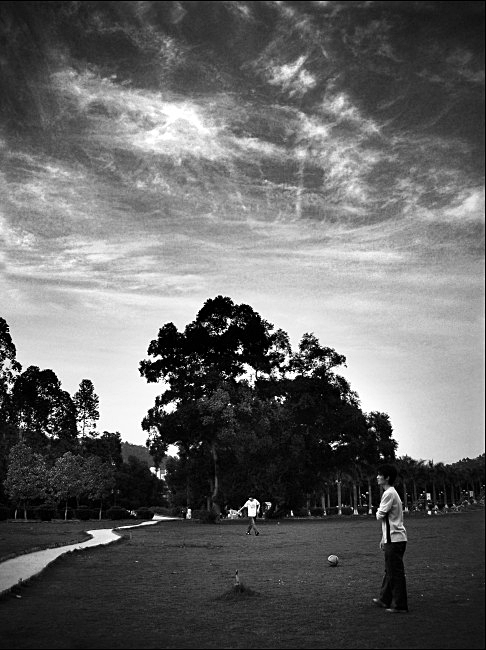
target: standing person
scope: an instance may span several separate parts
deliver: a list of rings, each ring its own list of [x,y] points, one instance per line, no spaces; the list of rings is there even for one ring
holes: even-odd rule
[[[256,500],[251,495],[244,505],[238,510],[238,515],[246,507],[248,511],[249,523],[246,534],[249,535],[251,534],[251,530],[254,529],[256,537],[260,534],[257,528],[255,523],[255,519],[260,509],[260,503]]]
[[[388,613],[404,613],[408,612],[406,581],[403,559],[407,542],[407,534],[403,522],[403,513],[401,500],[393,485],[397,476],[397,469],[391,465],[383,465],[378,468],[377,479],[378,485],[384,489],[379,507],[376,513],[377,520],[381,520],[382,526],[382,538],[380,542],[380,548],[385,552],[385,572],[379,598],[374,598],[373,601],[377,606],[385,608]]]

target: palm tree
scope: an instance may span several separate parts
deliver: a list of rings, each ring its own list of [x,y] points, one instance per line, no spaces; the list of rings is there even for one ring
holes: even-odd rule
[[[407,512],[409,511],[408,502],[407,483],[410,479],[412,475],[413,469],[413,463],[415,463],[411,457],[405,455],[405,456],[397,458],[397,464],[399,472],[400,477],[403,485],[403,493],[404,511]]]
[[[434,506],[437,504],[436,483],[436,474],[435,467],[432,459],[428,464],[428,473],[429,479],[432,483],[432,490],[431,494],[432,498],[432,502]]]
[[[447,508],[447,493],[446,488],[447,470],[445,465],[441,461],[435,465],[435,472],[437,479],[442,485],[443,504],[442,502],[443,507]]]

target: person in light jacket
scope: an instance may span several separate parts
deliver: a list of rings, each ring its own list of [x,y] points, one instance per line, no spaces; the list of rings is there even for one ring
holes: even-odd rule
[[[383,490],[380,504],[376,514],[377,520],[381,521],[382,533],[380,547],[385,553],[385,573],[382,584],[379,598],[373,598],[374,604],[385,609],[389,613],[408,613],[408,606],[406,580],[403,559],[407,543],[407,533],[403,523],[403,512],[401,499],[393,485],[397,476],[397,469],[392,465],[383,465],[378,468],[377,477],[378,484]]]

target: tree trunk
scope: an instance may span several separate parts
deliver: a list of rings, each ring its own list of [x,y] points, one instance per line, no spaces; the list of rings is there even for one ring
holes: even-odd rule
[[[356,481],[353,480],[352,484],[353,492],[353,515],[357,515],[359,514],[358,509],[358,494]]]
[[[407,489],[406,480],[404,479],[402,479],[403,484],[404,502],[404,511],[407,512],[409,511],[408,506],[408,502]]]
[[[372,497],[372,490],[371,479],[368,478],[368,514],[371,515],[373,514]]]
[[[342,515],[342,505],[341,500],[342,502],[341,491],[341,482],[338,478],[337,483],[337,499],[338,515]]]
[[[216,445],[213,440],[210,448],[213,461],[214,473],[214,480],[212,493],[211,498],[211,507],[214,512],[219,516],[221,512],[221,507],[219,501],[219,491],[218,458],[217,454]]]

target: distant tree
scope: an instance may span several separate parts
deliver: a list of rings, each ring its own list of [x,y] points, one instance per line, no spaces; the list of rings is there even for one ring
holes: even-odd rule
[[[177,457],[168,456],[166,463],[167,472],[165,478],[170,500],[172,505],[197,509],[205,508],[210,497],[210,478],[212,474],[211,460],[205,449],[195,447],[189,455],[183,449]]]
[[[98,456],[92,456],[84,460],[84,494],[90,499],[95,500],[99,500],[100,504],[99,509],[99,520],[102,516],[103,501],[112,493],[115,486],[115,469],[109,462],[103,462]]]
[[[398,469],[400,479],[403,486],[403,497],[404,509],[407,513],[409,510],[408,485],[414,472],[414,462],[412,458],[406,455],[396,458],[396,465]]]
[[[40,453],[36,453],[28,446],[21,442],[19,442],[10,449],[7,476],[4,482],[6,492],[15,504],[23,506],[24,512],[24,518],[27,519],[27,507],[31,500],[45,498],[49,491],[48,471],[45,459]]]
[[[123,462],[121,434],[118,432],[112,432],[104,431],[101,436],[95,438],[85,437],[82,443],[82,452],[84,456],[98,456],[102,461],[106,462],[115,468],[120,468]]]
[[[128,462],[124,462],[120,468],[116,471],[116,487],[120,504],[130,509],[136,509],[142,506],[158,505],[162,495],[163,482],[159,479],[151,472],[146,463],[133,456],[129,456]]]
[[[91,380],[87,379],[83,379],[80,383],[78,391],[74,394],[73,399],[76,409],[76,420],[79,434],[83,438],[86,436],[96,437],[96,423],[99,418],[99,398],[94,391],[94,386]]]
[[[57,500],[65,500],[65,520],[67,519],[68,507],[68,502],[71,497],[75,497],[78,505],[80,496],[87,490],[87,476],[85,472],[86,462],[82,456],[67,451],[64,455],[58,458],[49,473],[49,482],[53,496]]]

